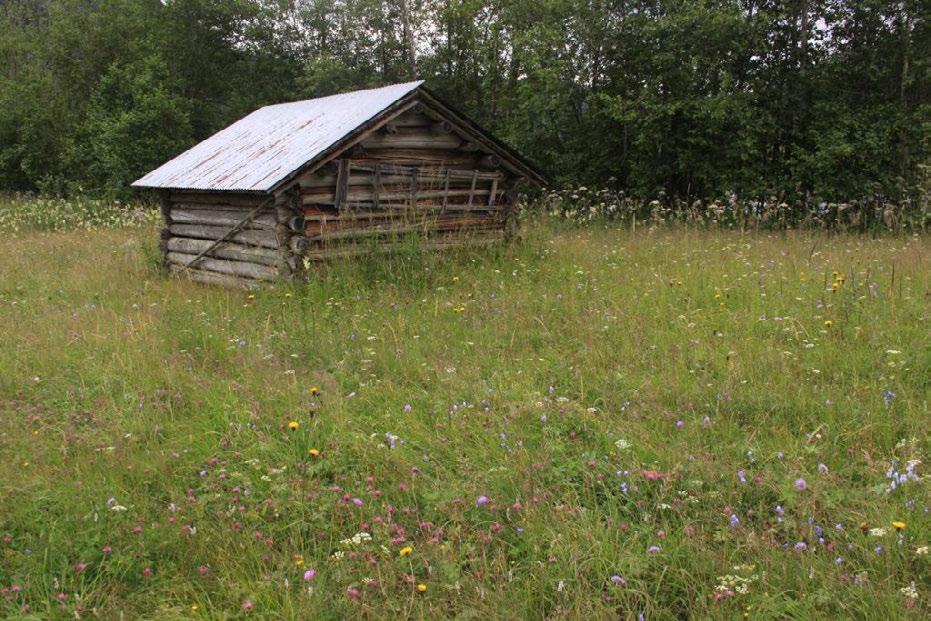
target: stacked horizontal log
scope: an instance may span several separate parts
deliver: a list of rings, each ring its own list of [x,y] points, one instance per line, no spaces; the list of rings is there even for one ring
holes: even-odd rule
[[[438,166],[409,166],[393,161],[386,163],[374,162],[354,154],[349,164],[330,166],[298,179],[305,226],[303,239],[292,240],[292,251],[310,260],[366,253],[374,247],[391,248],[398,244],[401,237],[416,235],[426,247],[444,248],[459,244],[500,242],[504,234],[509,205],[503,200],[507,176],[500,172]],[[386,136],[404,135],[403,125]],[[446,128],[440,127],[435,130],[442,136]]]
[[[276,235],[276,217],[273,205],[258,209],[269,198],[265,195],[250,195],[211,193],[177,193],[169,196],[166,207],[163,211],[166,215],[166,227],[163,237],[164,260],[170,272],[204,283],[250,288],[278,278],[280,257]]]

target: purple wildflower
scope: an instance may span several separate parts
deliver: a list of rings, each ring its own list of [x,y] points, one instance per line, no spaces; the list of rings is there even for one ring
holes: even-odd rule
[[[807,483],[804,478],[799,477],[799,478],[795,480],[794,485],[797,491],[805,491],[807,488]]]
[[[730,525],[732,528],[736,528],[740,524],[740,520],[736,514],[731,514],[731,515],[729,519]]]
[[[476,506],[483,506],[488,504],[489,502],[489,498],[484,495],[480,495],[476,500]]]

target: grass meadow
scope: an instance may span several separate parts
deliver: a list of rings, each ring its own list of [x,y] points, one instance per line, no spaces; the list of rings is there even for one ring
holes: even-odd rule
[[[157,270],[157,230],[148,216],[61,223],[43,216],[17,221],[8,202],[0,273],[0,617],[14,619],[289,619],[293,618],[530,619],[917,619],[929,617],[929,438],[928,239],[920,236],[871,237],[810,232],[767,233],[568,225],[544,220],[526,223],[523,241],[501,249],[436,255],[411,252],[322,266],[305,285],[267,287],[251,294],[163,278]]]

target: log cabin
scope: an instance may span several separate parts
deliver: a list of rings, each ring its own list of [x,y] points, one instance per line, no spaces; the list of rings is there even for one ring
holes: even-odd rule
[[[132,186],[158,192],[164,224],[160,242],[164,269],[209,284],[254,287],[263,281],[302,279],[315,261],[390,249],[412,234],[427,248],[445,248],[466,244],[492,244],[509,239],[517,228],[514,205],[518,184],[543,185],[544,177],[533,164],[416,81],[260,108],[135,181]]]

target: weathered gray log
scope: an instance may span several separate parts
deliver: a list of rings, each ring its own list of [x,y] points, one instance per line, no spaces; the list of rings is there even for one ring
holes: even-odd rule
[[[408,127],[417,126],[426,128],[435,122],[433,118],[421,113],[417,113],[413,111],[409,111],[395,118],[392,123],[399,127]]]
[[[387,135],[392,135],[398,133],[398,125],[394,122],[390,122],[381,127],[380,131]]]
[[[426,132],[418,131],[401,130],[394,134],[373,134],[361,143],[366,150],[387,148],[406,149],[457,149],[461,143],[460,137],[450,132],[434,134],[431,130]]]
[[[197,268],[204,271],[209,271],[261,280],[273,280],[278,277],[278,268],[251,262],[217,259],[206,257],[197,258],[197,255],[186,254],[175,252],[168,252],[168,259],[171,264],[183,266],[187,266],[197,259]]]
[[[485,213],[494,214],[503,212],[506,207],[502,204],[497,204],[492,206],[481,204],[470,206],[463,204],[448,204],[444,209],[440,204],[429,206],[419,206],[412,208],[406,204],[388,205],[387,203],[377,206],[372,203],[362,208],[340,214],[326,214],[314,213],[312,208],[308,208],[305,218],[306,223],[319,222],[332,222],[373,219],[402,218],[443,215],[444,211],[451,213],[464,212]]]
[[[330,249],[305,252],[304,257],[312,261],[322,261],[337,258],[363,255],[373,253],[386,253],[409,247],[405,242],[399,243],[380,243],[376,245],[358,244],[351,244]],[[500,243],[505,239],[503,231],[490,231],[478,236],[467,236],[448,240],[424,241],[417,242],[417,247],[426,250],[441,250],[459,247],[482,246]]]
[[[187,237],[211,240],[219,240],[229,232],[229,227],[223,227],[203,225],[173,224],[169,228],[172,235],[178,237]],[[277,240],[274,232],[270,231],[254,229],[246,229],[236,233],[229,238],[232,241],[270,248],[277,248]]]
[[[292,216],[288,221],[288,226],[291,231],[297,233],[302,233],[307,224],[303,215],[298,215],[296,216]]]
[[[385,217],[398,217],[417,216],[423,214],[437,214],[442,215],[444,211],[449,212],[498,212],[504,209],[503,203],[489,206],[482,202],[470,206],[466,204],[450,203],[444,208],[440,202],[411,206],[405,202],[382,202],[379,206],[371,202],[358,202],[353,204],[353,211],[345,211],[341,214],[327,214],[315,212],[317,206],[306,207],[305,218],[306,222],[321,221],[335,221],[342,219]]]
[[[249,261],[271,266],[276,266],[279,254],[273,249],[238,244],[230,242],[223,242],[214,248],[210,253],[211,257],[244,261]],[[208,249],[212,242],[209,240],[178,237],[173,237],[165,241],[168,251],[187,254],[196,255]]]
[[[255,289],[260,285],[259,281],[225,274],[201,270],[194,268],[186,268],[182,266],[171,264],[169,268],[171,272],[188,279],[206,284],[223,286],[232,288]]]
[[[429,167],[419,168],[418,176],[422,182],[432,181],[442,183],[448,173],[453,184],[458,180],[468,182],[473,175],[473,170],[459,170],[442,167],[435,169]],[[400,185],[407,185],[415,167],[393,166],[387,163],[380,163],[381,171],[381,179],[383,186]],[[376,165],[362,165],[353,161],[352,172],[348,180],[348,186],[370,186]],[[302,188],[334,188],[337,180],[335,173],[323,175],[312,175],[300,178],[300,184]],[[499,172],[478,172],[478,180],[504,179],[505,175]]]
[[[489,195],[489,189],[451,188],[446,192],[442,188],[438,189],[422,189],[416,192],[414,200],[433,199],[441,199],[445,196],[449,198],[476,196],[485,196]],[[337,204],[337,198],[332,191],[324,189],[316,190],[306,190],[302,192],[302,199],[305,205],[310,204]],[[360,202],[374,202],[374,193],[371,188],[350,189],[344,198],[344,204],[354,204]],[[404,200],[411,201],[411,193],[407,191],[380,191],[378,196],[379,201]]]
[[[428,233],[438,231],[473,231],[501,228],[502,223],[489,219],[482,219],[478,221],[473,222],[453,221],[428,221],[412,224],[404,224],[392,222],[374,224],[369,226],[338,230],[307,236],[308,241],[325,241],[375,237],[416,232]]]
[[[171,211],[171,219],[173,223],[194,224],[203,224],[215,226],[236,226],[249,212],[245,210],[213,209],[193,209],[174,207]],[[250,228],[264,228],[269,229],[275,227],[275,219],[273,213],[256,215],[245,227]]]
[[[170,195],[171,202],[175,204],[192,203],[221,206],[226,208],[233,207],[255,207],[267,200],[268,196],[264,194],[249,195],[245,194],[214,192],[210,193],[184,192],[172,192]]]

